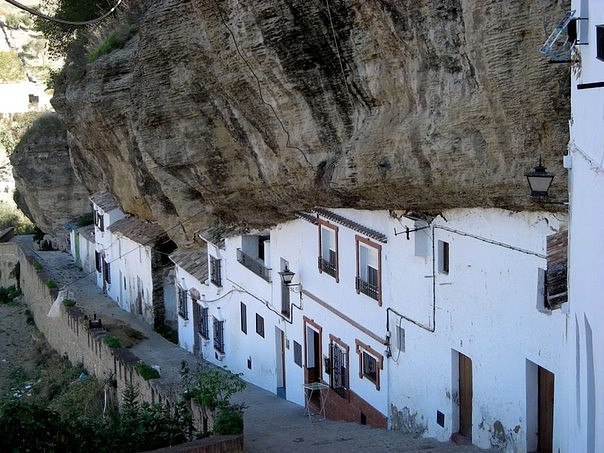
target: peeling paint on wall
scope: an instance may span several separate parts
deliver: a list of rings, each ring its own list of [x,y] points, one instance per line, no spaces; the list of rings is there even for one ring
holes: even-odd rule
[[[399,411],[395,405],[391,404],[391,428],[394,430],[400,431],[407,434],[411,434],[418,438],[427,431],[427,426],[423,419],[422,415],[418,421],[418,413],[416,412],[411,413],[410,409],[408,407],[404,407]]]

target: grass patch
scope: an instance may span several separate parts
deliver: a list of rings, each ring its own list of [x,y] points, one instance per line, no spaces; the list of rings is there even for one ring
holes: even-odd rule
[[[118,348],[122,347],[119,339],[113,336],[109,335],[104,338],[104,340],[108,347],[112,349]]]
[[[58,288],[58,287],[57,283],[52,280],[53,279],[48,279],[46,282],[46,286],[51,289]]]
[[[160,325],[162,326],[157,326],[153,329],[169,341],[175,344],[178,344],[178,332],[175,330],[165,325]]]
[[[138,27],[134,25],[120,25],[119,27],[108,34],[98,45],[95,49],[90,52],[88,59],[89,64],[93,62],[102,56],[108,54],[114,50],[121,48],[137,33]]]
[[[66,307],[72,307],[76,305],[76,302],[70,299],[64,299],[63,301],[63,305]]]
[[[138,372],[144,380],[156,379],[160,377],[160,373],[155,369],[143,362],[141,362],[134,365],[134,367]]]

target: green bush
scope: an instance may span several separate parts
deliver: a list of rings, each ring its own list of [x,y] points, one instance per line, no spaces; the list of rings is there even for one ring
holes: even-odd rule
[[[108,347],[113,349],[121,347],[121,343],[119,339],[113,336],[109,335],[104,338],[104,340]]]
[[[230,399],[232,395],[245,389],[246,385],[244,381],[240,378],[240,374],[234,374],[225,368],[209,368],[198,371],[195,375],[191,375],[187,364],[183,361],[181,365],[181,374],[185,388],[185,397],[192,399],[200,405],[213,410],[217,408],[222,409],[230,406]]]
[[[155,369],[143,362],[141,362],[134,365],[135,370],[136,369],[143,379],[147,380],[156,379],[160,377],[160,373]]]
[[[0,203],[0,229],[14,226],[16,234],[27,234],[33,230],[33,225],[17,207],[6,203]]]
[[[46,282],[46,286],[51,289],[58,288],[58,287],[57,283],[52,280],[53,279],[48,279]]]
[[[154,330],[165,338],[169,341],[175,344],[178,344],[178,332],[175,330],[165,325],[155,326]]]
[[[243,433],[243,418],[241,412],[237,406],[229,406],[224,408],[220,409],[214,423],[214,434],[225,435],[235,435]]]
[[[0,82],[10,82],[22,80],[25,78],[25,74],[22,62],[14,51],[0,51]]]
[[[8,13],[5,18],[5,23],[8,28],[16,30],[22,26],[25,28],[28,28],[32,26],[33,22],[29,14]]]
[[[29,325],[35,325],[35,321],[32,312],[28,309],[25,310],[26,319],[26,323]]]
[[[64,299],[63,301],[63,305],[66,307],[72,307],[76,305],[76,302],[70,299]]]
[[[38,262],[34,262],[33,264],[33,268],[37,271],[39,271],[43,269],[43,266]]]
[[[21,295],[21,290],[13,285],[9,287],[0,287],[0,302],[5,304],[10,303],[17,297]]]

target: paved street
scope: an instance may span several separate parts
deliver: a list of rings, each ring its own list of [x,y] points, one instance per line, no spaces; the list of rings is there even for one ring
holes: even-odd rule
[[[311,452],[319,450],[323,452],[415,452],[419,451],[444,452],[460,452],[481,451],[473,447],[436,442],[432,439],[417,438],[397,432],[375,429],[355,424],[325,420],[311,423],[303,414],[303,408],[279,398],[272,394],[248,383],[247,389],[232,399],[237,402],[244,402],[248,407],[244,415],[246,452]],[[72,264],[72,256],[63,252],[35,252],[40,262],[62,289],[68,284],[78,305],[86,312],[100,316],[104,324],[125,322],[143,333],[147,338],[132,347],[132,351],[148,364],[158,364],[161,368],[161,385],[178,386],[180,363],[184,360],[194,367],[197,361],[192,355],[168,341],[153,331],[152,327],[119,308],[115,302],[103,295],[92,279]]]

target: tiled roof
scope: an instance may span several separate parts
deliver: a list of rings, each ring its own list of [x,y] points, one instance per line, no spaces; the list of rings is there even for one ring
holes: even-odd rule
[[[92,194],[89,199],[96,205],[102,209],[103,211],[107,212],[119,207],[118,203],[117,203],[112,194],[105,190]]]
[[[310,213],[300,211],[296,213],[297,217],[298,217],[311,223],[315,224],[317,223],[317,219],[316,216],[315,216]]]
[[[109,231],[115,234],[120,234],[140,244],[147,244],[152,243],[161,238],[166,236],[166,234],[162,227],[157,224],[141,220],[136,217],[130,216],[131,217],[126,217],[115,222],[108,227]]]
[[[203,246],[195,246],[187,248],[179,248],[170,255],[170,259],[177,265],[184,269],[188,273],[197,279],[201,283],[205,282],[208,277],[208,267],[207,248],[204,244]]]
[[[94,225],[89,225],[81,227],[80,227],[75,230],[80,236],[93,243],[95,242],[94,231]]]
[[[318,208],[313,208],[313,211],[321,216],[339,224],[349,228],[362,234],[366,236],[374,239],[383,243],[387,243],[387,239],[386,235],[377,231],[364,226],[356,222],[346,218],[326,209],[316,207]]]

